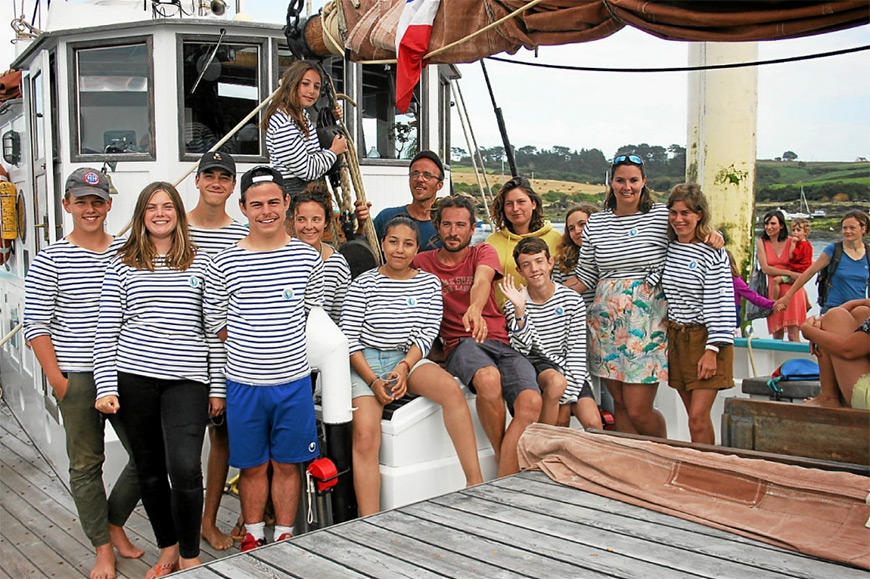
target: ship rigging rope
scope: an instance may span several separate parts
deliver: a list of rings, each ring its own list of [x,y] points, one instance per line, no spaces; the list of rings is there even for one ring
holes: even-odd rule
[[[750,62],[678,67],[646,68],[622,68],[588,67],[527,62],[492,56],[486,58],[493,61],[526,66],[551,69],[591,72],[640,73],[683,72],[730,69],[787,63],[818,59],[870,50],[870,45],[861,46],[815,54]]]

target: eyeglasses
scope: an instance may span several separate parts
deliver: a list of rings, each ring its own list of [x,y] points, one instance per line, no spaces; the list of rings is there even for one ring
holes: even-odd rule
[[[635,155],[620,155],[615,157],[614,158],[612,164],[614,166],[628,162],[634,164],[643,166],[643,160],[639,157]]]
[[[427,172],[413,171],[409,173],[410,179],[414,180],[421,177],[426,181],[429,181],[433,179],[439,179],[440,181],[440,176]]]

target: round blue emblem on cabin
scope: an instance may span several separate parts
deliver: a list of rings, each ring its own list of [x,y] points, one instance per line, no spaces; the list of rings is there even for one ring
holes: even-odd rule
[[[292,300],[294,296],[295,295],[293,290],[292,287],[288,287],[283,290],[282,295],[283,299],[286,300]]]

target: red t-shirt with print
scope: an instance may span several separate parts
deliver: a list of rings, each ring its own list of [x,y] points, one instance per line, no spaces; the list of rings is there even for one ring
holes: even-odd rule
[[[434,274],[441,280],[443,300],[443,317],[440,329],[440,334],[444,343],[446,355],[457,345],[460,338],[472,336],[465,329],[462,319],[470,304],[470,294],[476,269],[480,265],[485,265],[494,269],[496,273],[494,281],[503,278],[503,273],[497,252],[491,245],[484,243],[470,247],[465,259],[453,267],[439,261],[437,256],[438,250],[432,250],[420,253],[413,260],[412,267]],[[487,339],[495,340],[510,344],[504,316],[497,305],[493,286],[482,313],[487,325]]]

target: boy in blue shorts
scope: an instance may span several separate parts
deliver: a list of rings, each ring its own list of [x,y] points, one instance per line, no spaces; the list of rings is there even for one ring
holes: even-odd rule
[[[273,466],[271,493],[275,510],[275,541],[291,538],[301,490],[301,480],[297,464],[313,460],[319,455],[310,375],[305,342],[305,323],[310,308],[321,305],[323,298],[323,263],[316,249],[284,233],[284,219],[289,203],[280,173],[268,166],[258,166],[242,175],[240,208],[249,221],[250,233],[240,241],[216,254],[210,268],[204,307],[208,328],[226,341],[227,413],[230,444],[230,464],[240,469],[240,499],[247,532],[241,546],[243,552],[265,544],[264,511],[269,489],[267,466]]]

